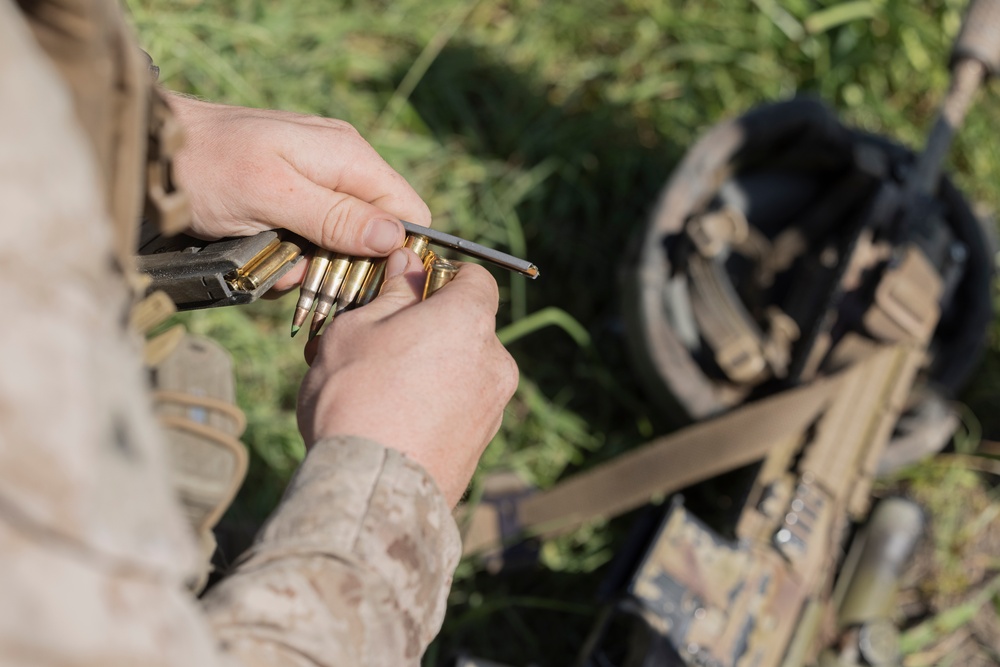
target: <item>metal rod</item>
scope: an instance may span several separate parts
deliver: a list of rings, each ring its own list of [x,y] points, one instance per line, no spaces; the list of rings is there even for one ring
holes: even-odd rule
[[[487,261],[503,268],[517,272],[534,279],[539,275],[539,270],[534,264],[510,255],[452,235],[406,221],[401,222],[408,233],[427,237],[432,244],[453,249],[466,255]]]

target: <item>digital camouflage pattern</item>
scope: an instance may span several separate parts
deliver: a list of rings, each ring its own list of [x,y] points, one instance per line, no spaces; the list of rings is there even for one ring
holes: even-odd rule
[[[199,603],[184,588],[198,570],[198,547],[168,481],[168,465],[143,375],[140,342],[125,326],[133,299],[127,276],[131,223],[138,217],[148,86],[144,62],[129,38],[115,0],[0,1],[0,207],[5,221],[0,227],[0,313],[0,548],[0,664],[11,667],[26,665],[212,667],[219,665],[414,665],[441,623],[451,575],[461,551],[457,531],[444,498],[424,469],[380,444],[351,438],[321,441],[312,449],[281,504],[234,572]]]

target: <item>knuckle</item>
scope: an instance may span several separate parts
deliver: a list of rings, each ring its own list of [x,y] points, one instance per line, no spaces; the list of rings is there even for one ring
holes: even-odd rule
[[[479,298],[495,310],[499,302],[499,288],[497,283],[490,272],[481,265],[470,263],[464,263],[459,274],[460,276],[462,271],[467,271],[467,281],[473,288],[479,292]]]
[[[257,130],[254,134],[262,137],[274,147],[285,145],[291,142],[300,142],[308,135],[301,132],[300,126],[291,118],[292,122],[275,122],[271,119],[266,120],[262,119],[258,124]]]
[[[352,138],[362,139],[361,134],[354,125],[346,121],[333,118],[322,118],[321,120],[324,125],[328,128],[341,133]]]
[[[495,338],[496,326],[496,319],[494,311],[487,307],[482,301],[469,299],[469,305],[461,310],[463,319],[467,321],[470,332],[480,340],[489,341]]]
[[[500,349],[497,362],[497,380],[496,384],[498,392],[503,399],[505,403],[513,396],[517,388],[519,381],[519,370],[516,362],[506,349],[497,340],[496,344]]]
[[[360,131],[351,123],[344,121],[337,121],[337,130],[347,135],[353,139],[359,140],[368,145],[368,142],[363,137]]]
[[[350,226],[354,211],[354,207],[348,198],[339,198],[328,204],[322,216],[320,232],[320,241],[324,248],[335,250],[347,250],[354,247]]]

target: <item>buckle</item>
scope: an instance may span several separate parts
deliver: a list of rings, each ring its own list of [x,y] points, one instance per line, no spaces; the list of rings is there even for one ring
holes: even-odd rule
[[[887,268],[875,291],[872,307],[864,315],[863,322],[869,333],[879,340],[893,342],[908,340],[923,342],[930,339],[939,317],[939,301],[943,287],[941,279],[934,267],[919,249],[912,245],[906,247],[899,262]]]
[[[173,158],[183,145],[183,130],[171,112],[166,102],[158,93],[154,92],[150,104],[149,138],[147,158],[147,171],[145,217],[154,222],[163,234],[172,235],[184,230],[190,225],[190,213],[189,198],[186,192],[176,187],[173,176]]]
[[[492,574],[531,567],[537,564],[540,547],[539,540],[525,536],[524,525],[518,512],[520,502],[538,491],[529,485],[513,472],[503,472],[490,475],[484,482],[484,491],[479,503],[492,509],[496,519],[495,527],[500,548],[483,553],[482,559],[485,569]]]

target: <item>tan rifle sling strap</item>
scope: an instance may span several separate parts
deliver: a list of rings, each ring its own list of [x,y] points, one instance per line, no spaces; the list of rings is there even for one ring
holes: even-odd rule
[[[814,425],[832,410],[837,418],[851,420],[854,410],[843,407],[858,399],[858,382],[862,388],[883,374],[906,379],[901,388],[892,390],[892,394],[869,400],[883,401],[898,414],[924,356],[919,340],[897,345],[881,345],[857,336],[842,344],[840,358],[834,360],[838,372],[808,384],[747,405],[712,420],[696,424],[648,444],[540,492],[491,496],[487,490],[483,501],[458,520],[464,528],[464,555],[486,553],[495,566],[497,549],[514,544],[526,538],[551,538],[593,521],[613,518],[658,498],[720,474],[766,458],[773,451],[791,451],[802,445]],[[861,474],[872,478],[882,446],[873,451],[874,460],[865,462]]]
[[[794,262],[795,251],[803,251],[791,243],[773,244],[751,226],[742,212],[734,207],[727,206],[691,218],[685,225],[685,231],[696,251],[687,260],[688,281],[691,312],[699,331],[719,368],[730,381],[739,385],[753,385],[772,377],[782,378],[787,375],[792,345],[800,334],[793,320],[773,305],[767,309],[767,331],[761,328],[743,305],[725,269],[725,256],[730,246],[771,265]]]
[[[820,380],[743,407],[710,421],[696,424],[674,434],[660,438],[604,464],[574,476],[544,491],[491,497],[488,490],[479,504],[459,518],[466,555],[488,552],[526,537],[548,538],[570,531],[592,521],[609,519],[641,506],[658,497],[764,458],[774,448],[792,439],[799,439],[830,403],[840,383],[840,375]]]

